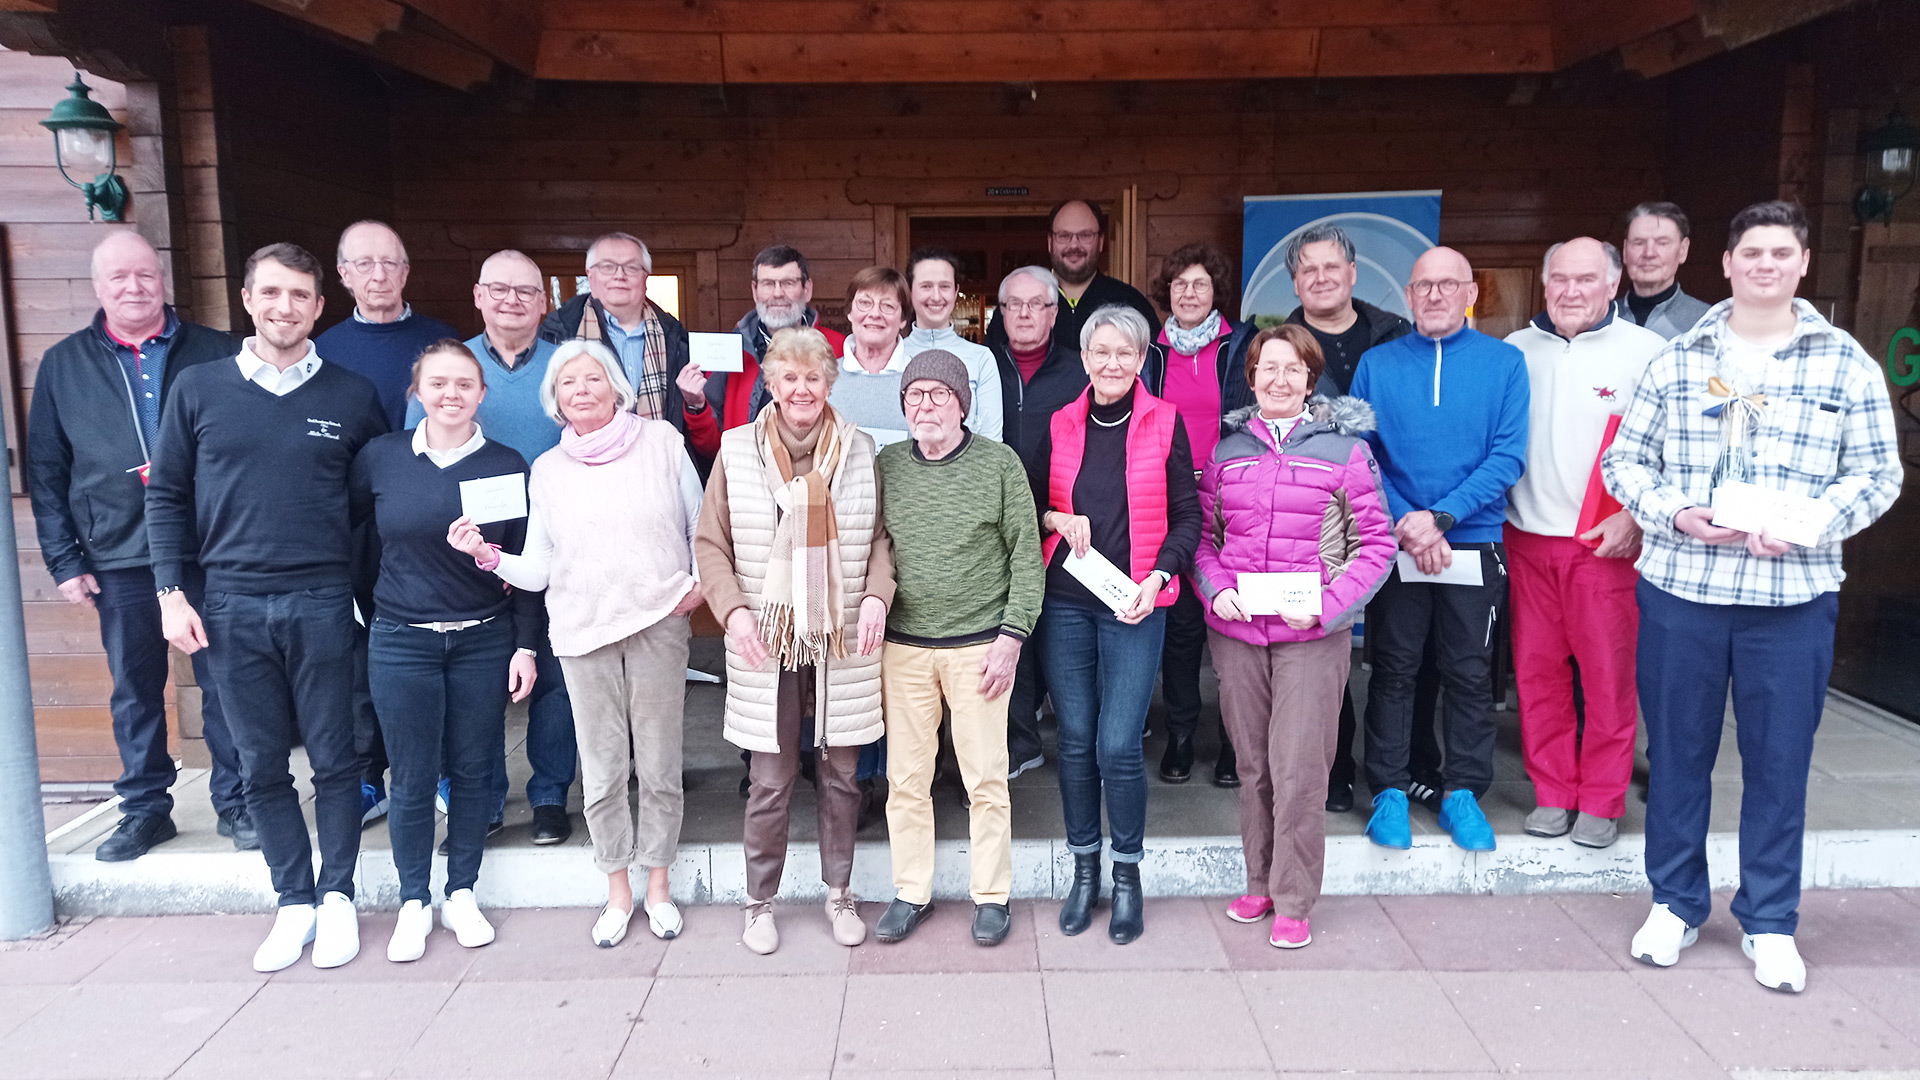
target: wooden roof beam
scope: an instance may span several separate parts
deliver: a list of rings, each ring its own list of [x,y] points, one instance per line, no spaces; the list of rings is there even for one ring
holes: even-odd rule
[[[408,25],[409,9],[391,0],[251,0],[255,4],[289,17],[308,27],[347,40],[363,52],[427,80],[465,91],[491,79],[494,57]]]
[[[521,0],[404,0],[407,6],[483,52],[523,73],[533,74],[539,56],[542,25],[539,5]]]

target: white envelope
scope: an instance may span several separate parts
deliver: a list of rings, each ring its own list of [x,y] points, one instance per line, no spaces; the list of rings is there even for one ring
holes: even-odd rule
[[[464,481],[459,484],[463,514],[476,525],[527,517],[528,513],[525,474],[515,473]]]
[[[1318,572],[1240,573],[1237,578],[1237,590],[1241,606],[1250,615],[1271,615],[1320,616],[1322,612],[1322,586]]]
[[[1396,564],[1402,581],[1407,583],[1458,584],[1478,586],[1484,584],[1481,552],[1477,549],[1457,550],[1453,552],[1453,564],[1434,575],[1428,575],[1421,572],[1413,555],[1405,551],[1397,553]]]
[[[1096,549],[1090,548],[1085,556],[1076,556],[1070,550],[1064,561],[1063,567],[1117,614],[1125,612],[1138,596],[1140,586]]]
[[[739,333],[689,332],[690,362],[704,372],[740,372],[744,370],[743,339]]]
[[[1713,524],[1750,533],[1766,531],[1771,537],[1804,547],[1816,546],[1832,516],[1832,508],[1823,501],[1749,483],[1735,481],[1723,483],[1713,491]]]

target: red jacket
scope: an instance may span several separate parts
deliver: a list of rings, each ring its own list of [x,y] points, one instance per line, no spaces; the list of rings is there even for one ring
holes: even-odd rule
[[[736,373],[716,373],[715,377],[724,377],[724,388],[720,401],[714,402],[711,394],[706,395],[708,405],[697,413],[689,410],[685,413],[685,427],[688,444],[699,457],[710,460],[717,455],[722,431],[749,423],[756,416],[751,403],[755,391],[761,387],[759,360],[750,349],[743,349],[743,369]],[[843,353],[845,336],[830,328],[815,326],[828,341],[836,364]],[[716,418],[716,403],[719,414]]]

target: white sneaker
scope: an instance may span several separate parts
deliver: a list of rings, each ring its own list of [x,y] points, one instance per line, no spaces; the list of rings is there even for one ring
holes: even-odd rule
[[[591,935],[595,945],[604,948],[610,948],[619,944],[626,934],[632,911],[615,908],[609,904],[596,921],[591,930]]]
[[[1681,950],[1696,943],[1698,935],[1697,928],[1689,926],[1664,903],[1655,903],[1644,924],[1631,940],[1630,953],[1636,959],[1655,966],[1670,967],[1677,963]]]
[[[285,969],[299,960],[306,944],[315,941],[316,913],[313,905],[295,904],[280,907],[270,933],[254,954],[253,967],[257,972],[273,972]]]
[[[678,936],[683,928],[682,917],[676,905],[670,900],[646,907],[650,930],[659,939],[670,940]]]
[[[471,889],[462,889],[454,892],[447,897],[441,908],[441,919],[444,927],[454,932],[460,945],[466,948],[476,948],[492,943],[495,938],[495,929],[478,907]]]
[[[1806,983],[1806,967],[1798,952],[1793,935],[1772,933],[1756,935],[1747,934],[1742,937],[1742,952],[1755,962],[1755,979],[1767,988],[1784,992],[1798,993],[1803,991]]]
[[[327,892],[316,910],[316,927],[311,961],[317,968],[336,968],[356,958],[359,949],[357,914],[352,900],[341,892]]]
[[[427,939],[433,927],[433,913],[431,907],[416,899],[407,901],[399,911],[394,930],[387,949],[387,957],[391,962],[404,963],[420,959],[424,954]]]

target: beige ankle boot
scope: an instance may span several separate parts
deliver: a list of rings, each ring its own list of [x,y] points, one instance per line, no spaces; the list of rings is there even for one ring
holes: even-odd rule
[[[858,913],[855,899],[849,888],[830,888],[825,907],[836,942],[848,947],[858,946],[864,942],[868,930]]]
[[[745,909],[745,923],[741,941],[753,952],[760,955],[772,954],[779,946],[779,937],[772,910],[772,901],[750,901]]]

